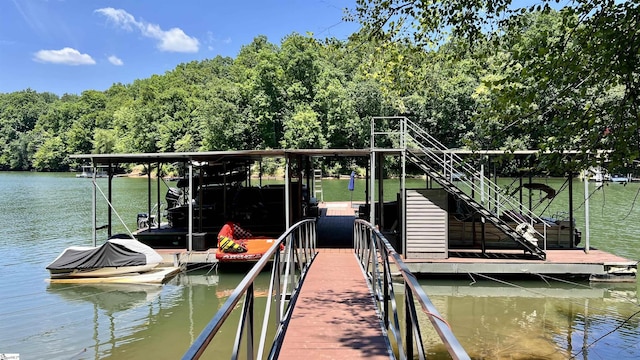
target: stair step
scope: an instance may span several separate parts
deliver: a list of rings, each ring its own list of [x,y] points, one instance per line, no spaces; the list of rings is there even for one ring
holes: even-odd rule
[[[543,250],[531,243],[500,218],[480,204],[474,199],[465,193],[441,174],[434,170],[428,163],[412,153],[408,152],[408,158],[417,165],[434,179],[446,190],[464,200],[472,209],[481,214],[504,233],[522,246],[525,250],[530,252],[539,258],[544,260],[546,256]]]

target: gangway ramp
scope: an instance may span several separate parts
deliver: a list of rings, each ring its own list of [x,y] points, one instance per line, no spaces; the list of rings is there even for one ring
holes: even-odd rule
[[[377,313],[375,303],[353,249],[318,249],[319,252],[310,268],[302,287],[290,320],[278,359],[303,359],[307,360],[322,359],[393,359],[387,339],[383,334],[380,319]]]

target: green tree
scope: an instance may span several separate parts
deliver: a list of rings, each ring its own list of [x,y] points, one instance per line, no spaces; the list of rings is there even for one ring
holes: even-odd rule
[[[617,2],[613,1],[585,0],[574,1],[561,8],[550,0],[541,0],[538,6],[520,7],[510,0],[489,1],[457,0],[442,2],[407,2],[396,0],[358,0],[357,14],[367,33],[378,39],[397,42],[411,42],[419,48],[426,46],[437,49],[451,39],[457,39],[472,51],[474,58],[482,62],[489,59],[500,72],[484,75],[486,81],[481,100],[484,107],[480,116],[488,117],[481,129],[494,132],[497,139],[505,139],[502,129],[511,129],[514,134],[521,129],[533,129],[541,124],[545,130],[520,142],[524,144],[535,144],[543,150],[560,151],[570,148],[588,152],[611,150],[610,159],[613,165],[629,162],[639,156],[638,70],[640,3],[636,1]],[[603,140],[604,129],[609,138]],[[552,131],[555,135],[543,138]]]
[[[284,125],[285,130],[281,144],[283,148],[303,149],[314,148],[324,148],[326,145],[326,140],[322,131],[320,122],[317,113],[311,109],[310,105],[300,105],[294,112],[291,117],[287,118]]]
[[[44,142],[38,149],[34,155],[33,164],[34,168],[39,171],[53,171],[68,170],[67,157],[64,144],[60,138],[56,137],[50,137],[44,141]]]
[[[109,129],[104,129],[96,128],[94,131],[92,143],[92,153],[101,154],[106,154],[114,152],[116,148],[117,142],[117,138],[116,131]]]
[[[254,39],[251,44],[242,48],[234,65],[233,71],[236,81],[240,87],[240,99],[237,104],[244,119],[248,121],[248,126],[256,132],[251,136],[252,148],[276,148],[282,136],[282,123],[285,95],[285,78],[284,71],[279,61],[278,48],[267,41],[266,37],[261,36]]]
[[[25,170],[31,168],[31,156],[34,152],[28,149],[33,137],[29,134],[35,127],[38,120],[43,114],[47,112],[52,103],[57,102],[57,97],[50,93],[38,93],[30,89],[7,94],[0,94],[0,169],[8,169]]]

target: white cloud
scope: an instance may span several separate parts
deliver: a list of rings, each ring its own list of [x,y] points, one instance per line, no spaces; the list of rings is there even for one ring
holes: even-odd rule
[[[108,57],[109,62],[114,65],[118,66],[122,66],[123,65],[123,61],[121,59],[114,55],[112,55]]]
[[[143,36],[157,40],[157,48],[162,51],[173,52],[197,52],[199,49],[199,42],[197,38],[186,35],[182,29],[178,28],[173,28],[167,31],[161,29],[160,25],[148,23],[142,20],[137,21],[134,16],[122,9],[106,8],[102,8],[94,11],[105,16],[117,26],[128,31],[139,30]]]
[[[215,49],[214,45],[222,43],[220,44],[226,45],[232,43],[232,42],[231,38],[227,37],[227,38],[221,40],[215,37],[213,33],[214,32],[208,31],[207,34],[207,38],[206,42],[208,47],[208,50],[212,51]]]
[[[35,53],[34,60],[40,62],[69,65],[92,65],[96,63],[94,59],[89,54],[82,54],[76,49],[66,47],[60,50],[41,50]]]
[[[165,51],[182,52],[197,52],[199,47],[199,42],[197,39],[187,36],[181,29],[177,28],[173,28],[168,31],[162,34],[161,42],[158,46],[161,50]]]
[[[139,27],[138,23],[132,15],[121,9],[107,8],[102,8],[94,11],[102,14],[112,21],[117,25],[126,30],[131,31],[133,30],[132,26]]]

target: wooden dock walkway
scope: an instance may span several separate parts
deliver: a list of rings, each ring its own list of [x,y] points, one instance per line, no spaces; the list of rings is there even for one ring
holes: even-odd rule
[[[278,359],[303,359],[307,360],[324,359],[389,359],[390,355],[388,351],[387,342],[383,334],[372,296],[361,269],[352,249],[320,249],[312,265],[302,286]]]

